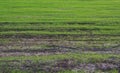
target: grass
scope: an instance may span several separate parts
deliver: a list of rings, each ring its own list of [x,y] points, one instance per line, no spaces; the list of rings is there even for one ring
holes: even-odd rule
[[[104,63],[108,65],[108,66],[112,64],[116,66],[120,60],[119,48],[120,48],[120,14],[120,1],[118,0],[99,0],[101,1],[95,0],[52,0],[54,1],[48,0],[20,0],[0,0],[0,73],[32,73],[34,72],[39,73],[44,73],[46,70],[41,71],[41,69],[39,70],[41,64],[43,68],[47,68],[42,64],[49,62],[47,66],[51,67],[49,72],[59,73],[76,73],[73,69],[75,68],[66,69],[63,67],[59,67],[59,71],[55,72],[54,69],[58,70],[54,67],[55,66],[57,62],[65,60],[74,60],[80,63],[85,64],[92,64],[94,65]],[[99,68],[94,71],[96,73],[104,72],[107,73],[118,73],[118,69],[114,68],[106,70],[100,69]],[[78,70],[78,73],[88,73],[84,71],[86,70]],[[22,67],[26,66],[27,65],[31,67],[25,67],[25,68],[21,70],[21,66]],[[65,65],[70,66],[71,64],[70,65],[66,63]],[[34,62],[29,64],[29,62],[27,61]],[[33,65],[35,65],[34,69]],[[30,69],[30,71],[28,70],[26,69]],[[42,52],[42,55],[38,55],[41,54]],[[43,50],[45,51],[40,51]]]
[[[79,0],[71,1],[72,0],[64,1],[58,1],[60,0],[53,1],[47,0],[43,1],[39,0],[35,1],[32,0],[28,2],[27,0],[21,1],[16,0],[14,1],[10,1],[6,0],[8,1],[0,1],[0,11],[1,9],[0,16],[0,36],[12,36],[19,35],[19,34],[23,36],[26,35],[31,36],[35,36],[51,34],[52,35],[63,34],[70,35],[68,34],[75,35],[73,34],[83,35],[87,35],[91,34],[98,35],[118,35],[119,37],[120,32],[119,27],[120,29],[119,23],[120,25],[119,17],[120,19],[119,11],[120,4],[119,6],[119,0],[113,1],[115,0],[105,0],[99,1],[95,0],[89,1],[81,1],[83,0],[77,1]]]
[[[63,0],[61,1],[58,0],[54,1],[47,0],[43,1],[39,0],[35,1],[32,0],[28,2],[27,0],[21,1],[16,0],[13,2],[14,1],[10,1],[6,0],[8,1],[1,1],[0,6],[1,4],[0,10],[1,8],[1,21],[7,22],[8,21],[23,21],[28,22],[32,21],[35,22],[40,21],[45,22],[50,21],[54,22],[54,21],[58,22],[65,21],[85,21],[83,22],[92,21],[108,21],[112,20],[115,21],[119,21],[119,0],[113,1],[115,0],[106,0],[98,1],[94,0],[90,1],[77,1],[79,0],[71,1],[72,0],[64,1]],[[105,20],[106,19],[108,20]]]
[[[79,53],[81,54],[77,53],[75,55],[75,53],[61,54],[56,55],[42,56],[28,56],[14,57],[1,57],[0,60],[11,61],[9,60],[13,61],[11,60],[15,61],[13,60],[20,60],[20,61],[24,60],[22,61],[27,60],[40,61],[44,62],[49,61],[59,60],[66,59],[73,59],[77,60],[82,63],[92,63],[101,62],[108,59],[113,57],[120,58],[120,56],[119,55],[109,54],[99,54],[92,52],[94,53],[90,53],[84,54],[86,53]],[[90,59],[92,60],[89,60]]]
[[[14,24],[3,25],[0,27],[1,33],[0,31],[1,36],[4,35],[14,35],[18,34],[25,35],[30,35],[32,36],[37,35],[52,34],[73,34],[84,35],[88,35],[92,34],[96,35],[100,34],[98,35],[105,35],[103,34],[108,35],[110,35],[112,32],[112,35],[119,35],[120,31],[119,30],[119,25],[113,25],[109,26],[111,25],[107,26],[108,25],[104,26],[96,25],[92,24],[94,25],[90,24],[91,25],[87,24],[83,25],[84,24],[76,24],[72,25],[62,24],[44,24],[46,25],[41,24],[37,23],[39,24],[30,25],[32,24],[23,24],[19,25],[21,24],[16,24],[18,26],[14,26],[16,25]]]

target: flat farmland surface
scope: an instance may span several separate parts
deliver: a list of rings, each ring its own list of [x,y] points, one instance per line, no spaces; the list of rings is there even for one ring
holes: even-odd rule
[[[120,1],[118,0],[62,0],[27,0],[1,0],[0,3],[0,73],[103,73],[119,73],[120,69],[120,13]]]

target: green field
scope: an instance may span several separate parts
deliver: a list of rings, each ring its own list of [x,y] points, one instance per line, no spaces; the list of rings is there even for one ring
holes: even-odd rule
[[[2,0],[0,2],[0,73],[119,73],[120,71],[120,15],[120,0],[28,0],[4,0],[6,1]]]

